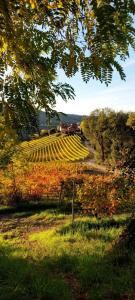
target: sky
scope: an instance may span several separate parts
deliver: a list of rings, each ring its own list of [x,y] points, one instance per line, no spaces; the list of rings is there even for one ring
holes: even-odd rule
[[[58,82],[66,82],[73,86],[75,90],[76,95],[75,100],[70,100],[66,103],[58,97],[57,99],[56,110],[61,111],[68,114],[74,114],[89,115],[92,110],[99,108],[104,108],[109,107],[116,111],[122,110],[123,111],[135,111],[135,51],[131,50],[130,52],[130,56],[125,62],[121,62],[125,72],[126,76],[126,81],[122,81],[118,73],[114,71],[112,82],[108,87],[104,84],[92,79],[86,84],[83,80],[80,74],[78,72],[73,78],[67,78],[61,69],[58,73]]]

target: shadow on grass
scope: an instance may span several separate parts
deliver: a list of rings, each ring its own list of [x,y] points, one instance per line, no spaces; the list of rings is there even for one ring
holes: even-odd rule
[[[1,245],[0,250],[0,299],[3,300],[13,300],[11,299],[17,300],[21,299],[22,300],[44,300],[42,299],[49,300],[66,300],[73,299],[72,292],[70,288],[66,282],[57,274],[55,269],[56,263],[48,258],[44,261],[39,263],[39,264],[33,261],[29,258],[27,259],[20,258],[13,255],[13,249],[9,247],[2,247]]]
[[[41,202],[43,203],[35,203],[25,204],[21,204],[18,206],[14,206],[0,207],[0,217],[6,216],[11,214],[12,216],[13,214],[16,215],[18,217],[28,217],[33,215],[33,214],[42,212],[49,209],[53,210],[58,213],[63,213],[69,215],[71,212],[71,203],[60,204],[59,202],[51,202],[45,203]]]
[[[14,255],[14,248],[7,246],[0,246],[0,299],[3,300],[30,300],[86,300],[122,300],[126,299],[135,300],[135,258],[134,249],[130,249],[123,246],[122,248],[113,249],[104,256],[96,254],[86,253],[81,255],[69,255],[63,252],[62,254],[56,257],[45,257],[39,261],[33,261],[32,257],[22,258]],[[75,280],[76,277],[77,283]]]
[[[35,211],[40,211],[47,209],[54,208],[55,210],[58,206],[58,203],[52,202],[46,203],[40,202],[42,203],[38,202],[34,202],[30,203],[23,203],[19,205],[18,205],[3,207],[1,205],[0,209],[0,213],[1,215],[20,212],[25,212],[27,213]]]
[[[82,251],[78,251],[72,252],[73,247],[75,247],[71,240],[71,253],[67,253],[64,247],[62,252],[54,257],[50,255],[49,257],[44,255],[43,259],[40,259],[40,248],[32,249],[35,251],[39,251],[39,260],[35,260],[28,254],[26,257],[25,249],[19,248],[15,244],[10,247],[5,240],[0,246],[0,300],[74,300],[135,300],[135,254],[134,247],[123,243],[122,246],[118,244],[112,247],[112,249],[102,253],[97,251],[94,253],[87,249]],[[126,225],[127,224],[127,220],[120,218],[118,220],[112,219],[97,220],[93,218],[93,220],[79,221],[75,221],[74,226],[72,225],[63,226],[58,232],[60,236],[68,233],[69,232],[78,232],[89,239],[101,239],[101,244],[98,248],[102,248],[102,241],[112,241],[112,238],[108,234],[106,229],[117,229]],[[85,249],[85,238],[81,247]],[[77,241],[77,238],[74,234],[73,239]],[[112,243],[108,243],[109,247],[111,247]],[[30,246],[35,248],[34,244]]]
[[[95,300],[122,300],[126,299],[135,300],[135,262],[134,251],[130,249],[123,248],[116,252],[112,251],[102,258],[86,256],[83,260],[81,267],[81,272],[78,272],[78,277],[81,283],[83,288],[89,290],[90,299]]]
[[[119,228],[127,224],[127,219],[122,219],[118,220],[112,219],[105,219],[107,220],[100,219],[102,220],[93,221],[89,220],[83,221],[74,221],[74,223],[72,224],[65,225],[58,231],[60,235],[66,234],[71,231],[78,232],[82,232],[82,235],[85,232],[87,232],[92,229],[98,230],[103,229],[115,228]]]

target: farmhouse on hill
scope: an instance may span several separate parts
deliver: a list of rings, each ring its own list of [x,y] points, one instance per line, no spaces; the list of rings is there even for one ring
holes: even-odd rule
[[[57,131],[58,130],[62,133],[68,134],[78,132],[80,132],[80,124],[78,123],[69,123],[71,124],[66,123],[62,123],[57,127]]]

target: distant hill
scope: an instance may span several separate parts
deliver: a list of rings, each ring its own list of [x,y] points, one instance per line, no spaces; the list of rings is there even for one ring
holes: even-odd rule
[[[60,113],[59,115],[60,119],[59,121],[56,117],[52,119],[51,120],[50,125],[48,125],[46,114],[45,112],[41,111],[39,113],[39,125],[40,129],[46,128],[57,127],[57,126],[60,122],[67,123],[80,123],[82,119],[86,117],[85,115],[68,114],[67,115]]]

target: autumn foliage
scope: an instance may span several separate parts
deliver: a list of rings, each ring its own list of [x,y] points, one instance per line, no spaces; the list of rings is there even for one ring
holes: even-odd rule
[[[132,207],[135,199],[134,200],[135,192],[134,185],[132,184],[129,185],[129,179],[123,176],[113,176],[111,175],[107,176],[103,176],[99,175],[101,176],[90,176],[85,180],[83,185],[82,186],[78,188],[78,193],[77,193],[79,201],[80,201],[82,209],[87,213],[91,213],[97,215],[101,215],[105,214],[112,215],[121,209],[126,210]]]
[[[91,175],[89,174],[86,166],[79,164],[64,163],[60,164],[33,164],[28,169],[20,170],[16,169],[12,166],[9,167],[8,173],[0,172],[0,190],[1,202],[11,203],[16,202],[20,203],[32,201],[50,201],[48,200],[59,201],[62,194],[61,201],[69,202],[73,196],[73,185],[74,187],[74,195],[76,203],[83,213],[88,213],[99,216],[106,214],[110,216],[122,209],[126,211],[134,205],[135,188],[134,183],[131,179],[123,175]]]

